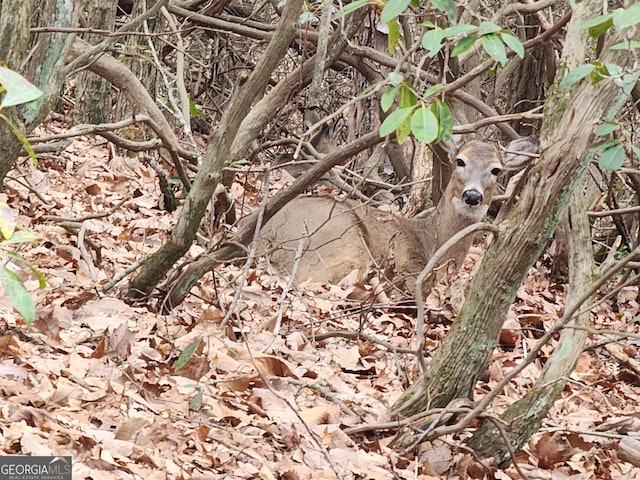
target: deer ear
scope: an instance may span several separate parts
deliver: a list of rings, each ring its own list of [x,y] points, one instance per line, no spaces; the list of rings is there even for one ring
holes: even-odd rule
[[[450,140],[444,140],[439,143],[444,149],[448,156],[450,160],[453,160],[453,157],[464,143],[462,136],[458,134],[453,134]]]
[[[540,145],[539,140],[533,137],[524,137],[511,141],[503,155],[503,165],[506,170],[518,170],[523,168],[537,155]]]

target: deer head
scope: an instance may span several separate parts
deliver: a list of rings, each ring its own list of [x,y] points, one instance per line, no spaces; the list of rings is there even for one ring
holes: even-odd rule
[[[472,223],[480,221],[486,214],[497,187],[497,181],[502,172],[522,168],[531,158],[531,154],[537,152],[539,145],[538,140],[533,138],[521,138],[511,142],[503,155],[496,145],[474,140],[468,142],[453,151],[450,155],[450,160],[452,167],[452,173],[450,181],[446,188],[441,202],[450,202],[456,214]]]

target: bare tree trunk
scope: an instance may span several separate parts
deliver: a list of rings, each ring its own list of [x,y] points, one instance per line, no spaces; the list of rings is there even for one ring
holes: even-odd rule
[[[99,124],[109,121],[111,110],[111,84],[89,71],[84,71],[78,76],[75,89],[76,102],[74,112],[74,123],[82,123]],[[118,2],[114,0],[88,0],[86,10],[86,26],[95,28],[112,30],[115,24],[115,16]],[[93,34],[85,34],[84,39],[90,44],[98,43],[104,35]]]
[[[216,186],[220,182],[224,165],[230,160],[231,148],[243,119],[249,113],[252,103],[266,88],[271,73],[281,60],[295,35],[298,18],[302,8],[302,0],[293,0],[286,4],[278,27],[262,58],[223,117],[220,123],[212,135],[211,142],[192,188],[185,202],[180,216],[171,237],[163,247],[148,258],[139,274],[130,283],[127,294],[131,298],[140,298],[148,295],[192,244],[207,206]]]
[[[151,98],[156,102],[156,87],[158,71],[158,66],[153,64],[149,50],[148,39],[138,34],[144,30],[139,26],[136,31],[122,38],[120,42],[128,54],[120,61],[126,65],[144,86]],[[138,114],[137,105],[129,100],[122,92],[116,96],[113,118],[119,120]],[[148,0],[133,0],[129,18],[135,18],[149,9],[155,2]],[[163,18],[159,15],[146,21],[151,31],[160,33],[163,25]]]
[[[545,365],[540,377],[530,391],[521,399],[510,406],[501,416],[501,420],[505,422],[503,429],[510,443],[510,448],[506,446],[502,435],[495,427],[495,423],[483,420],[469,443],[481,457],[492,456],[501,468],[505,468],[512,460],[510,452],[519,450],[538,429],[547,413],[562,392],[587,340],[588,332],[583,329],[575,329],[570,327],[585,327],[589,325],[591,311],[587,310],[574,319],[567,322],[553,353]],[[577,189],[573,194],[565,222],[569,257],[569,290],[566,300],[566,311],[570,312],[573,308],[579,306],[598,276],[598,271],[593,258],[590,224],[587,212],[590,202],[596,192],[592,187],[589,195],[584,195],[582,189]]]
[[[76,27],[78,7],[71,2],[57,2],[53,0],[40,2],[39,8],[30,15],[29,2],[11,1],[2,2],[2,14],[0,20],[0,54],[9,61],[9,66],[15,69],[44,92],[43,96],[30,103],[8,111],[10,119],[27,133],[40,124],[49,113],[58,97],[64,78],[61,68],[70,39],[68,33],[38,33],[33,36],[29,35],[29,28],[44,22],[50,27]],[[0,185],[12,167],[22,146],[5,123],[1,121],[0,130]],[[20,70],[22,60],[30,47],[32,49],[26,65]],[[31,44],[24,48],[28,40]]]
[[[394,413],[409,416],[417,413],[428,407],[442,407],[457,398],[470,396],[496,345],[504,318],[528,270],[537,259],[551,236],[568,205],[573,191],[578,186],[590,160],[586,150],[593,140],[595,126],[610,116],[609,108],[619,96],[627,97],[612,80],[605,80],[595,85],[585,81],[566,91],[554,90],[546,105],[542,156],[529,173],[519,201],[500,225],[496,240],[487,252],[480,268],[473,280],[465,303],[441,347],[434,355],[428,369],[392,407]],[[598,2],[592,0],[578,5],[574,12],[575,19],[569,29],[573,36],[568,38],[565,49],[580,48],[575,42],[588,43],[587,32],[582,27],[585,5],[589,3],[591,12],[596,10]],[[618,63],[624,68],[632,61],[627,52],[605,49],[602,63]],[[625,31],[624,37],[618,31],[607,45],[628,38],[638,39],[638,28],[632,27]]]

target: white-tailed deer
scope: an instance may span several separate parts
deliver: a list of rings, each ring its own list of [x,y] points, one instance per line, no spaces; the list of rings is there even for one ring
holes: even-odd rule
[[[335,283],[356,269],[362,277],[371,267],[380,269],[387,278],[397,281],[399,276],[406,278],[406,286],[412,291],[415,286],[415,279],[437,249],[453,235],[467,226],[482,220],[488,209],[495,191],[498,177],[502,171],[522,168],[532,158],[526,153],[535,153],[540,145],[534,138],[523,138],[511,142],[506,152],[522,152],[501,154],[495,145],[479,141],[470,141],[451,153],[452,176],[437,206],[425,215],[409,220],[351,200],[339,201],[330,197],[298,197],[288,204],[266,223],[260,235],[259,253],[267,255],[274,270],[281,275],[290,274],[301,242],[302,247],[296,279],[296,283],[311,279],[321,282]],[[460,267],[473,239],[468,238],[453,246],[445,257]]]

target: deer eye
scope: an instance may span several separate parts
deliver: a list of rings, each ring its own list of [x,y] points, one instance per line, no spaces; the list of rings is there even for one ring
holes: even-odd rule
[[[491,174],[495,176],[498,176],[501,172],[502,171],[501,168],[496,167],[492,169],[491,170]]]
[[[465,161],[463,159],[459,158],[456,161],[456,165],[459,167],[465,167]]]

